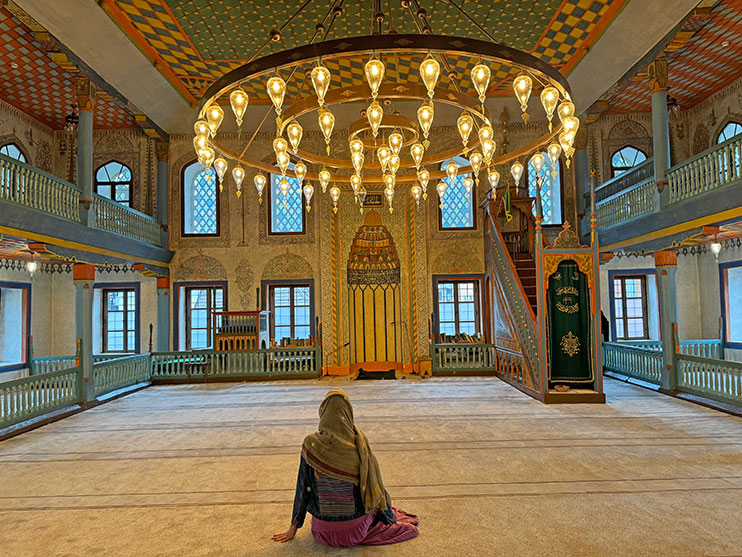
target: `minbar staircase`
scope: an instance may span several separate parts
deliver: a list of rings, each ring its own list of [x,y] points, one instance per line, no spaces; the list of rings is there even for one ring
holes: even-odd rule
[[[520,279],[527,298],[534,312],[534,315],[537,315],[537,290],[536,267],[535,261],[528,252],[513,252],[509,245],[509,250],[517,273]]]

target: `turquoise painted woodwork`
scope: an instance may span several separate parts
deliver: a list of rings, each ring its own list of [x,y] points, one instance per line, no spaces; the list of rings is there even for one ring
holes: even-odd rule
[[[661,384],[663,361],[662,351],[654,348],[642,347],[627,343],[615,343],[603,342],[603,362],[606,370],[615,372],[657,385]]]
[[[168,160],[159,160],[157,166],[157,219],[160,224],[160,246],[167,248],[169,244],[169,233],[167,228],[169,216],[169,199],[168,195],[169,187],[168,183],[169,175]]]
[[[742,407],[742,363],[711,359],[679,354],[676,356],[677,374],[677,386],[679,390],[704,397]]]
[[[77,147],[77,186],[81,194],[80,209],[79,217],[82,224],[87,226],[94,227],[96,223],[94,210],[92,206],[93,192],[93,115],[92,111],[80,111],[79,115]]]
[[[432,371],[465,371],[494,372],[496,368],[496,347],[492,344],[431,344]]]
[[[141,383],[150,382],[150,362],[151,358],[149,354],[142,354],[109,359],[93,364],[94,386],[94,393],[96,398],[107,394],[113,391]]]
[[[93,376],[93,289],[94,282],[90,281],[77,280],[74,282],[75,288],[75,336],[77,344],[77,353],[80,372],[80,392],[82,396],[82,402],[92,402],[95,398]]]
[[[157,351],[164,352],[169,350],[170,334],[170,289],[158,288],[157,293]]]
[[[670,159],[670,139],[667,100],[667,92],[663,90],[652,94],[651,99],[651,116],[652,124],[654,177],[656,182],[661,182],[665,180],[666,172],[671,166]],[[669,189],[665,188],[660,194],[660,201],[661,207],[664,207],[669,199],[668,190]]]
[[[660,311],[660,328],[662,338],[670,340],[662,343],[663,363],[661,387],[667,390],[674,390],[677,386],[677,375],[675,367],[675,352],[676,326],[678,319],[677,305],[676,266],[663,266],[658,268],[657,274]]]
[[[41,375],[28,377],[0,383],[0,429],[79,403],[81,398],[79,376],[80,370],[74,367],[59,370]]]

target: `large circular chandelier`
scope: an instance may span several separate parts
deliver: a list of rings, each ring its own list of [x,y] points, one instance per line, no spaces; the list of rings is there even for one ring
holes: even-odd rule
[[[524,174],[524,162],[530,161],[539,176],[545,169],[546,156],[554,163],[564,154],[568,165],[579,124],[566,79],[554,68],[527,53],[495,42],[421,32],[417,34],[378,34],[318,42],[255,59],[223,76],[208,89],[202,100],[195,128],[194,147],[201,166],[214,168],[222,188],[230,175],[240,197],[247,168],[256,171],[254,182],[260,201],[270,174],[280,174],[278,188],[284,198],[297,183],[309,211],[316,186],[330,195],[335,213],[342,192],[352,192],[362,210],[367,191],[383,191],[392,212],[395,187],[406,187],[417,203],[426,198],[429,187],[435,189],[442,205],[447,186],[460,174],[468,174],[463,184],[469,193],[482,172],[486,172],[491,190],[496,191],[501,177],[496,167],[509,163],[516,188]],[[546,117],[543,136],[506,154],[497,144],[491,117],[485,105],[489,90],[510,88],[521,106],[523,121],[528,122],[529,99],[537,92]],[[249,91],[265,91],[271,102],[263,124],[271,113],[275,116],[275,166],[255,156],[249,148],[260,126],[241,150],[231,149],[218,133],[227,108],[241,128],[250,97]],[[459,137],[454,148],[439,148],[431,138],[437,107],[446,104],[461,112],[456,122]],[[348,149],[333,149],[331,141],[336,135],[334,109],[349,102],[362,105],[360,117],[347,126]],[[323,149],[313,149],[302,142],[304,127],[300,122],[315,121],[325,139]],[[347,85],[328,68],[354,68],[364,79]],[[405,80],[390,79],[389,64],[398,67],[400,58],[410,63]],[[397,100],[417,108],[404,114],[392,107]],[[463,166],[454,162],[461,157],[468,162]]]

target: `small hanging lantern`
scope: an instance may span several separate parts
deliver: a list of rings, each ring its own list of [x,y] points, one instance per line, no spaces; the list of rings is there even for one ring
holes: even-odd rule
[[[419,169],[422,161],[425,149],[421,143],[415,142],[410,148],[411,155],[415,163],[416,169]]]
[[[235,116],[238,127],[242,125],[243,117],[247,109],[249,98],[245,91],[239,87],[230,92],[230,105]]]
[[[286,85],[283,79],[278,76],[274,76],[267,80],[267,92],[273,104],[279,119],[281,114],[283,102],[286,90]]]
[[[319,107],[323,107],[325,96],[331,82],[331,73],[326,67],[319,65],[312,69],[310,76],[315,93],[317,95]]]
[[[330,182],[331,178],[331,174],[327,169],[322,169],[319,173],[318,177],[324,194],[327,190],[327,187]]]
[[[314,193],[314,188],[309,181],[303,186],[303,192],[305,197],[306,203],[306,208],[307,212],[311,212],[311,200]]]
[[[223,120],[224,116],[223,109],[219,105],[215,104],[208,108],[206,112],[206,116],[211,135],[214,136]]]
[[[430,174],[428,170],[422,167],[417,173],[417,177],[423,192],[423,198],[427,200],[427,188],[429,181]]]
[[[333,212],[336,213],[338,212],[338,202],[341,192],[340,188],[334,185],[330,190],[330,196],[332,200],[333,204]]]
[[[223,179],[228,167],[228,163],[223,157],[219,157],[215,159],[213,164],[217,174],[218,178],[220,191],[223,191]]]
[[[523,113],[522,118],[525,123],[529,121],[529,116],[527,112],[528,104],[532,89],[532,79],[526,74],[523,73],[518,75],[513,82],[513,86],[515,94],[520,104]]]
[[[420,65],[420,72],[421,78],[426,87],[430,99],[433,99],[435,88],[440,75],[440,64],[429,54]]]
[[[307,173],[307,168],[304,162],[299,160],[294,167],[294,172],[298,180],[300,185],[302,184]]]
[[[385,66],[381,61],[374,57],[365,64],[364,72],[372,94],[372,98],[375,99],[378,95],[378,91],[384,77],[385,71]]]
[[[511,167],[511,174],[514,178],[516,187],[519,187],[521,178],[523,174],[524,168],[522,164],[519,161],[515,161]]]
[[[439,202],[440,200],[439,208],[442,209],[444,208],[443,199],[445,195],[447,189],[447,185],[444,181],[440,181],[437,186],[437,192],[439,196]]]
[[[540,95],[540,99],[543,107],[546,113],[549,124],[549,131],[552,132],[552,119],[559,100],[559,92],[555,87],[550,86],[543,89]]]
[[[296,153],[303,135],[303,129],[301,125],[294,119],[287,127],[287,134],[293,150]]]
[[[262,204],[262,194],[266,185],[267,181],[265,175],[259,173],[254,176],[254,184],[258,193],[259,197],[259,203]],[[234,170],[233,175],[234,177]],[[236,182],[236,177],[235,180]]]
[[[480,103],[484,103],[486,98],[486,94],[489,84],[491,76],[491,71],[487,65],[480,63],[472,68],[471,75],[471,80],[477,92]]]

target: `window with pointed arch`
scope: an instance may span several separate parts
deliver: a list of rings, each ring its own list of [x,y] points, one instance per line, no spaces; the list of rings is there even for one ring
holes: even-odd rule
[[[630,145],[628,145],[614,152],[611,157],[611,163],[612,177],[618,176],[629,170],[647,159],[646,153],[639,149]]]
[[[728,140],[738,135],[742,134],[742,124],[734,121],[729,121],[724,127],[719,134],[717,138],[717,144],[723,143]]]
[[[130,168],[122,163],[114,160],[101,165],[96,171],[95,178],[95,191],[97,194],[127,206],[131,207],[132,172]]]
[[[439,211],[439,229],[444,230],[463,230],[476,228],[474,205],[474,199],[476,194],[474,185],[471,192],[467,192],[464,186],[464,179],[471,174],[458,173],[453,182],[446,176],[441,179],[447,186],[443,199],[438,202],[444,206]],[[444,170],[452,159],[460,168],[469,166],[469,162],[462,157],[457,156],[443,162],[440,170]],[[437,193],[434,188],[432,194],[437,198]]]
[[[28,162],[26,157],[17,144],[12,142],[4,145],[0,148],[0,154],[4,155],[8,157],[16,160],[22,163],[26,163]]]
[[[275,235],[303,234],[305,230],[305,219],[302,189],[297,178],[289,175],[284,176],[279,173],[271,173],[270,178],[269,226],[270,234]],[[280,184],[285,179],[289,186],[285,197],[281,191]],[[294,164],[290,163],[288,168],[293,170]]]
[[[562,178],[561,173],[560,162],[558,159],[554,165],[547,153],[543,152],[545,163],[541,172],[541,195],[543,224],[562,224]],[[528,169],[528,182],[529,196],[535,198],[537,193],[538,181],[537,171],[529,160]],[[534,203],[534,215],[535,213],[535,201]]]
[[[182,174],[182,200],[181,204],[182,212],[182,236],[219,236],[220,232],[219,213],[219,190],[215,171],[212,166],[207,170],[196,161],[184,167]]]

